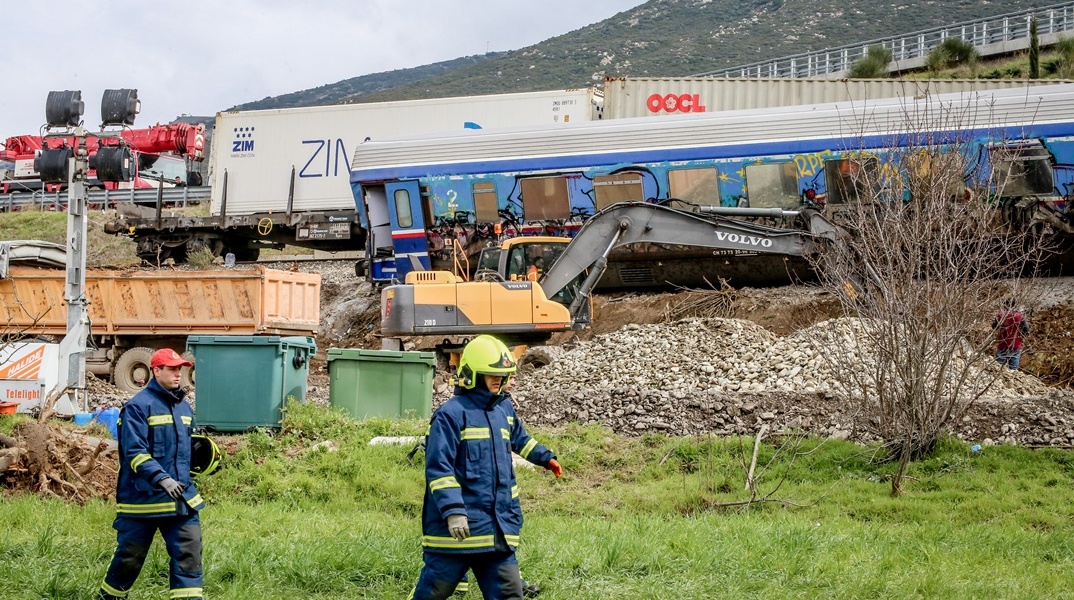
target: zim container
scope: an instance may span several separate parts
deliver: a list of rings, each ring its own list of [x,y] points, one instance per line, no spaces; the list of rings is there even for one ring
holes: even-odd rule
[[[257,427],[280,427],[285,407],[289,402],[305,402],[310,357],[317,351],[313,337],[247,336],[190,336],[186,346],[195,356],[195,410],[198,425],[218,432],[241,432]]]
[[[350,415],[357,418],[381,417],[390,418],[415,418],[428,419],[431,413],[432,389],[436,360],[434,352],[412,352],[329,348],[327,357],[330,380],[330,406],[344,409]]]

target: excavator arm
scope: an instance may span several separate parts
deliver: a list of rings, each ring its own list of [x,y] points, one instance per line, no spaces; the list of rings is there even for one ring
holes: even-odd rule
[[[607,256],[614,249],[628,244],[641,243],[668,244],[797,256],[803,256],[816,251],[817,241],[823,239],[834,241],[839,231],[815,210],[785,211],[778,209],[740,209],[721,207],[700,207],[713,216],[704,216],[649,203],[619,203],[607,207],[588,220],[556,261],[545,273],[539,282],[546,296],[553,297],[569,285],[580,275],[588,270],[588,275],[574,297],[569,311],[576,316],[607,265]],[[718,213],[746,216],[802,216],[809,231],[770,227],[721,217]]]

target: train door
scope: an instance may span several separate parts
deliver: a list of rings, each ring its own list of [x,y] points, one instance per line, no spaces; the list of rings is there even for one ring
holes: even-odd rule
[[[426,270],[431,269],[426,232],[426,221],[422,205],[419,182],[414,179],[385,184],[385,196],[391,228],[392,247],[395,260],[395,278],[401,281],[410,270]]]
[[[366,227],[368,232],[366,248],[369,268],[369,275],[373,281],[388,282],[396,278],[396,271],[391,223],[389,217],[388,204],[384,186],[378,185],[362,186],[362,195],[365,209]]]

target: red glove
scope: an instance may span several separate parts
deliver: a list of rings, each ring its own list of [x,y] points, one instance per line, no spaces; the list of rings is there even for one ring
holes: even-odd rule
[[[560,464],[554,459],[550,459],[546,467],[549,470],[554,474],[556,478],[560,477],[562,473],[562,468]]]

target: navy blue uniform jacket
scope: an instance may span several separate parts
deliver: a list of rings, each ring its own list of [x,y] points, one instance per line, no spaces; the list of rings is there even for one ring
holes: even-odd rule
[[[518,489],[511,455],[513,451],[534,464],[545,467],[556,455],[528,435],[507,394],[495,395],[484,389],[465,390],[457,387],[454,396],[434,413],[431,421],[426,450],[426,485],[423,510],[423,545],[427,551],[451,553],[485,552],[494,550],[498,532],[511,550],[517,547],[523,522]],[[456,514],[465,514],[472,536],[462,541],[455,540],[448,531],[446,518]]]
[[[171,392],[163,388],[154,378],[123,406],[118,423],[119,443],[119,470],[116,498],[118,515],[129,517],[159,517],[189,514],[193,510],[199,510],[205,505],[191,479],[190,471],[191,449],[191,431],[195,426],[194,414],[181,389]],[[184,485],[184,500],[174,500],[156,484],[166,477],[170,477]]]

